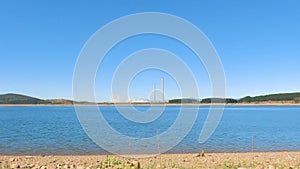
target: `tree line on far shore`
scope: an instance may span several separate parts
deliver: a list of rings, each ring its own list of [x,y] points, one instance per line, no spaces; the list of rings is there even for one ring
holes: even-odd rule
[[[193,99],[173,99],[169,100],[169,103],[249,103],[268,102],[276,102],[280,101],[284,102],[286,101],[291,102],[300,103],[300,93],[283,93],[281,94],[274,94],[258,96],[253,97],[249,96],[244,97],[240,99],[226,98],[206,98],[201,100]]]

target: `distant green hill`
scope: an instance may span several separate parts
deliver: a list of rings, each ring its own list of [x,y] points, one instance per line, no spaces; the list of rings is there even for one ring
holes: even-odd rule
[[[199,103],[199,101],[195,99],[185,98],[181,99],[172,99],[167,102],[169,103]]]
[[[43,104],[47,103],[47,101],[32,97],[18,94],[3,94],[5,95],[0,95],[0,104]]]
[[[59,99],[49,99],[45,100],[29,96],[17,94],[9,93],[10,94],[6,94],[0,95],[0,104],[44,104],[55,105],[60,104],[71,105],[75,102],[73,100]],[[77,102],[75,103],[82,104],[90,104],[90,102]]]
[[[58,99],[53,99],[49,100],[45,100],[45,102],[48,102],[45,104],[69,104],[67,105],[72,104],[74,103],[72,100]],[[80,103],[79,101],[78,103]],[[84,103],[83,101],[82,103]]]
[[[196,99],[182,98],[184,99],[175,99],[169,100],[169,103],[213,103],[211,102],[216,103],[237,103],[238,101],[234,99],[230,98],[223,99],[221,98],[207,98],[203,99],[200,101]]]
[[[299,102],[300,100],[300,93],[283,93],[279,94],[274,94],[258,96],[253,97],[247,96],[243,98],[239,99],[239,101],[237,102],[244,103],[257,102],[274,101],[292,101]]]
[[[230,98],[224,98],[226,99],[222,98],[204,98],[206,99],[202,99],[201,102],[202,103],[237,103],[238,101],[234,99]]]
[[[287,93],[273,94],[258,96],[250,97],[252,96],[247,96],[240,99],[224,98],[207,98],[203,99],[199,102],[198,100],[194,99],[173,99],[168,102],[171,103],[201,103],[205,104],[210,103],[246,103],[265,102],[272,101],[276,102],[287,101],[298,103],[300,103],[300,92],[296,92],[298,93]]]

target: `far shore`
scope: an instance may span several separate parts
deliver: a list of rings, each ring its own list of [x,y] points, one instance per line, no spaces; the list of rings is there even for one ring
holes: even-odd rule
[[[67,155],[61,156],[53,155],[24,156],[0,155],[0,168],[24,168],[41,169],[56,168],[61,169],[66,168],[81,169],[114,168],[136,168],[134,169],[143,168],[178,168],[182,169],[195,168],[199,169],[216,168],[244,168],[242,169],[251,168],[264,168],[273,169],[277,168],[288,169],[300,169],[300,152],[266,152],[232,153],[209,153],[201,152],[198,154],[193,153],[181,154],[165,154],[143,158],[146,155],[140,156],[136,156],[137,158],[133,158],[134,156],[130,156],[125,157],[114,155]]]
[[[0,104],[0,108],[2,106],[12,106],[10,107],[17,106],[98,106],[102,107],[109,106],[201,106],[199,107],[204,106],[300,106],[300,103],[286,102],[260,102],[258,103],[231,103],[223,104],[215,103],[211,104],[205,103],[181,103],[183,104],[177,103],[170,103],[162,104],[154,103],[156,104],[144,103],[106,103],[88,104]]]

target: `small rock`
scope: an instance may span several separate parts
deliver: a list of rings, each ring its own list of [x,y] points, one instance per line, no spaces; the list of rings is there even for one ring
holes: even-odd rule
[[[205,153],[203,149],[200,153],[199,151],[199,155],[198,153],[197,157],[205,157]]]
[[[133,161],[131,165],[132,166],[136,169],[140,169],[140,163],[137,161]]]
[[[29,164],[31,165],[28,165],[28,167],[32,168],[36,165],[33,164]]]
[[[275,167],[271,165],[269,165],[269,169],[275,169]]]
[[[77,166],[77,169],[86,169],[82,166]]]
[[[46,167],[45,166],[41,166],[40,169],[46,169]]]
[[[19,167],[23,169],[24,168],[28,168],[28,166],[26,165],[22,165]]]
[[[30,156],[25,156],[26,159],[32,159],[34,157]]]
[[[188,159],[184,159],[183,162],[189,162],[189,160]]]
[[[62,168],[66,169],[70,167],[68,165],[63,165],[65,166]]]
[[[12,162],[16,160],[14,158],[10,158],[9,161],[10,162]]]
[[[9,166],[13,169],[19,168],[21,167],[17,164],[12,164]]]
[[[86,167],[86,169],[90,169],[90,167]]]

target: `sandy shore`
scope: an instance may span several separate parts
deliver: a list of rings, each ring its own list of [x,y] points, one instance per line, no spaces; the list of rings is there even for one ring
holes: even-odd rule
[[[86,169],[109,168],[155,168],[176,168],[181,169],[186,168],[197,169],[204,168],[202,169],[213,168],[243,168],[274,169],[278,168],[279,169],[300,169],[300,152],[259,152],[255,153],[219,153],[189,154],[165,154],[153,157],[136,159],[110,155],[97,155],[75,156],[4,156],[0,156],[0,168],[22,168],[27,169],[31,168],[36,169],[49,169],[60,168],[65,169],[69,168]]]

